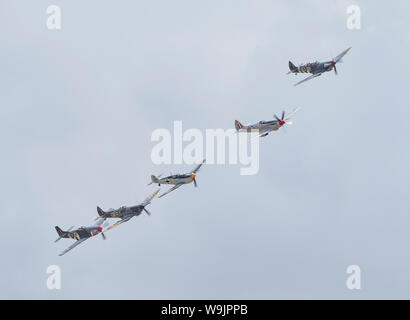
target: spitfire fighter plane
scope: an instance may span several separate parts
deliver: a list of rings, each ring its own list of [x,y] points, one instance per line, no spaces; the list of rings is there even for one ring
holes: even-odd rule
[[[118,209],[110,209],[105,212],[99,207],[97,207],[97,211],[99,216],[95,219],[102,219],[104,220],[108,218],[120,218],[120,220],[114,224],[112,226],[108,227],[106,231],[108,231],[117,226],[125,222],[129,221],[133,217],[141,215],[144,210],[148,215],[151,215],[149,211],[145,207],[150,204],[153,198],[160,192],[159,188],[157,191],[145,199],[141,204],[129,207],[123,206]]]
[[[199,170],[205,161],[205,158],[202,163],[197,166],[194,170],[188,173],[183,174],[171,175],[163,178],[159,178],[162,176],[155,177],[157,176],[152,175],[151,178],[152,181],[147,185],[154,184],[158,184],[159,187],[162,184],[170,184],[174,185],[174,186],[164,193],[159,196],[159,198],[160,198],[173,191],[183,185],[189,183],[194,182],[194,186],[197,187],[196,176],[196,174]]]
[[[246,125],[241,124],[238,120],[235,120],[235,127],[238,132],[249,132],[255,130],[259,132],[259,137],[264,137],[268,135],[272,131],[276,131],[282,127],[286,124],[291,125],[292,123],[290,120],[294,113],[295,113],[299,110],[297,108],[291,112],[287,113],[283,111],[280,118],[275,114],[273,120],[264,121],[260,121],[256,124]]]
[[[55,241],[56,242],[63,238],[68,238],[78,240],[58,255],[61,256],[63,255],[86,240],[101,233],[104,240],[106,239],[104,234],[102,225],[104,221],[103,219],[99,219],[99,221],[93,226],[85,227],[83,226],[75,230],[71,231],[75,226],[70,227],[67,231],[63,231],[62,229],[57,226],[55,228],[59,236]]]
[[[299,73],[311,73],[310,76],[296,83],[295,86],[312,79],[321,75],[325,72],[329,72],[333,69],[336,75],[339,73],[337,73],[336,64],[342,61],[340,60],[350,51],[351,47],[350,47],[337,56],[333,60],[325,62],[316,62],[304,64],[297,67],[289,60],[289,67],[290,71],[286,74],[294,73],[295,75]]]

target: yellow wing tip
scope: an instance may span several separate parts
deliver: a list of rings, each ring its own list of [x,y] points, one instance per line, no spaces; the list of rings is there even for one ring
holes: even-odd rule
[[[151,199],[151,200],[155,198],[158,194],[160,191],[160,189],[158,189],[153,195]]]

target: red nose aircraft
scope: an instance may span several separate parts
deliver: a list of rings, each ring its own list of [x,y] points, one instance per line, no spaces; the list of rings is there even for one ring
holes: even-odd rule
[[[58,255],[62,256],[63,255],[86,240],[101,233],[104,240],[106,238],[103,232],[103,228],[101,225],[104,221],[104,219],[99,219],[99,221],[93,226],[88,227],[84,227],[84,226],[74,230],[71,230],[75,227],[70,227],[67,231],[63,231],[62,229],[57,226],[55,228],[59,236],[60,237],[54,241],[56,242],[63,238],[68,238],[78,240]]]
[[[298,111],[298,109],[296,109],[291,112],[287,113],[283,111],[280,118],[275,114],[274,116],[275,120],[265,121],[259,121],[258,123],[249,125],[243,125],[237,120],[235,120],[235,127],[238,132],[250,132],[253,130],[259,131],[259,136],[262,137],[266,136],[272,131],[276,131],[280,128],[286,124],[289,125],[293,123],[290,120],[294,113]]]

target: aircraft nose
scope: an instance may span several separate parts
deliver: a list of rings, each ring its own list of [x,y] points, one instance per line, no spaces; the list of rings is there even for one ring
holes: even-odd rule
[[[102,226],[98,226],[97,229],[99,232],[102,232],[102,228],[103,230]]]
[[[192,178],[195,178],[197,176],[195,175],[197,174],[193,173],[191,174]]]
[[[281,126],[285,124],[285,121],[284,120],[280,120],[279,123]]]

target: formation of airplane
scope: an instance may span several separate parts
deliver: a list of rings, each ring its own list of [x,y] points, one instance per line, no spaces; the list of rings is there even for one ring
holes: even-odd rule
[[[98,217],[94,220],[98,221],[93,226],[83,227],[73,230],[74,227],[70,227],[66,232],[57,226],[55,228],[59,236],[56,242],[63,238],[69,238],[77,241],[63,251],[60,255],[60,257],[86,240],[100,233],[105,241],[106,237],[104,233],[135,217],[141,215],[143,211],[150,216],[151,214],[146,208],[159,193],[160,189],[157,189],[154,193],[147,197],[141,204],[130,206],[123,206],[117,209],[110,209],[106,211],[97,206]],[[158,185],[165,184],[173,184],[175,186],[160,196],[161,197],[176,189],[182,185],[194,182],[195,187],[197,187],[196,174],[205,161],[204,159],[203,162],[197,166],[194,170],[186,174],[174,175],[160,179],[152,175],[152,182],[158,183]],[[103,223],[108,219],[115,219],[113,218],[120,219],[110,226],[108,223]],[[109,225],[107,228],[106,224]]]
[[[287,113],[283,110],[280,119],[275,113],[273,120],[264,121],[260,121],[257,123],[249,125],[243,125],[237,120],[235,120],[235,127],[238,132],[249,132],[255,130],[259,132],[259,137],[264,137],[268,135],[272,131],[277,131],[286,124],[291,126],[292,122],[290,120],[294,113],[295,113],[299,110],[295,109],[291,112]]]
[[[329,72],[333,70],[337,76],[337,71],[336,64],[340,62],[343,57],[352,49],[350,47],[330,61],[322,62],[316,62],[304,64],[297,67],[289,60],[289,67],[290,71],[286,74],[294,73],[295,75],[299,73],[310,73],[310,76],[296,83],[295,86],[317,77],[321,75],[325,72]]]
[[[60,257],[86,240],[97,235],[101,234],[103,239],[106,239],[104,232],[110,230],[123,223],[128,221],[134,217],[141,215],[143,211],[150,215],[150,213],[146,208],[159,193],[160,188],[144,200],[141,204],[127,207],[123,206],[117,209],[110,209],[106,211],[97,206],[98,217],[96,218],[97,222],[93,225],[87,227],[83,226],[73,230],[72,226],[68,230],[64,231],[57,226],[55,228],[59,237],[54,241],[56,242],[63,238],[67,238],[77,240],[72,245],[60,253]],[[295,109],[290,112],[283,111],[280,117],[274,114],[274,119],[266,121],[260,121],[254,124],[246,125],[241,124],[238,120],[235,120],[235,129],[239,132],[249,132],[255,130],[259,132],[259,137],[266,137],[270,132],[279,130],[282,126],[292,124],[291,118],[299,109]],[[350,47],[330,61],[309,63],[297,67],[289,60],[289,67],[290,71],[286,74],[310,73],[311,75],[295,84],[295,86],[321,75],[332,70],[337,74],[336,64],[342,61],[340,60],[352,49]],[[183,174],[172,175],[162,178],[160,174],[158,177],[151,175],[151,182],[147,185],[154,184],[160,186],[163,184],[173,185],[174,186],[162,194],[158,198],[162,197],[182,186],[193,182],[195,187],[197,187],[196,174],[205,162],[205,158],[201,163],[194,168],[191,172]],[[115,218],[119,220],[104,230],[107,223],[105,220]]]

